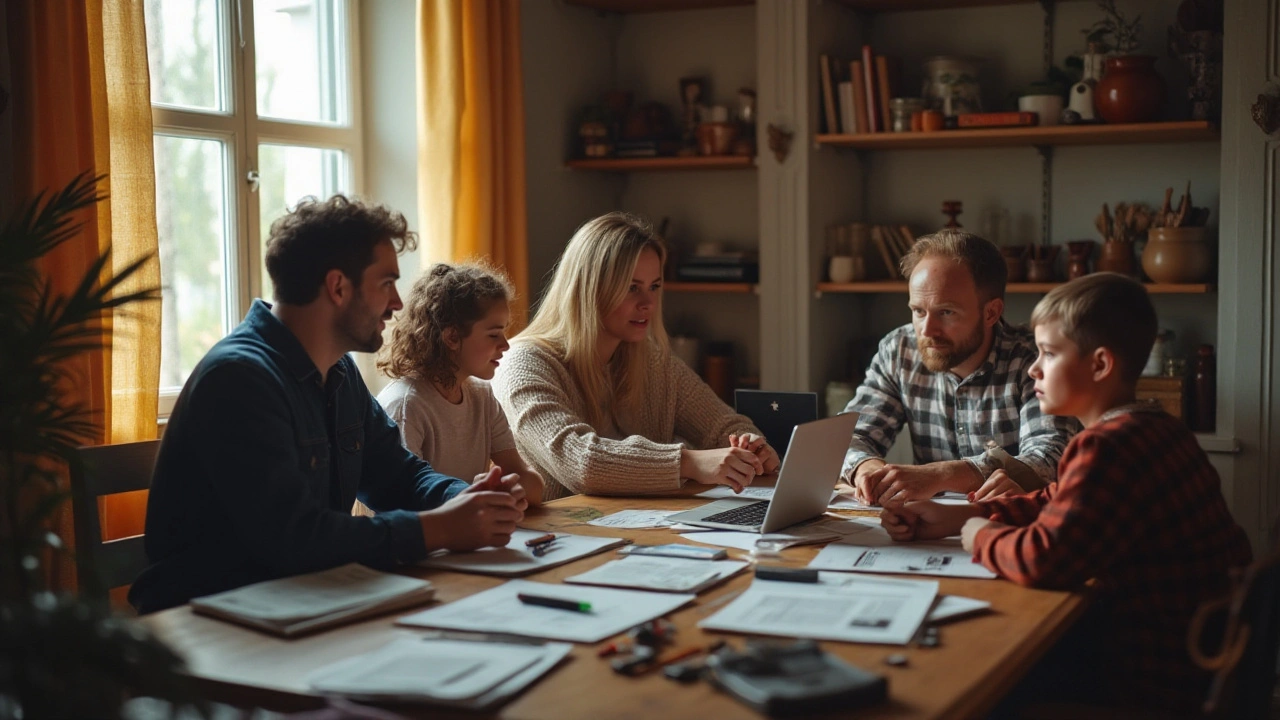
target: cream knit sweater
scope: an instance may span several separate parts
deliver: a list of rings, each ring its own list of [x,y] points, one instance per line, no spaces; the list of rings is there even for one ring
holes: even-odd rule
[[[637,408],[617,420],[620,439],[606,437],[586,422],[585,402],[567,366],[555,353],[533,342],[517,342],[505,356],[491,385],[512,428],[520,454],[548,480],[543,499],[549,500],[576,493],[603,495],[635,495],[668,492],[681,487],[680,456],[685,443],[695,450],[727,446],[729,434],[760,433],[746,417],[734,413],[683,361],[652,346],[648,358],[649,393]]]

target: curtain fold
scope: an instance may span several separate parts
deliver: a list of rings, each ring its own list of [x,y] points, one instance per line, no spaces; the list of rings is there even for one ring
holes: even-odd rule
[[[120,287],[122,294],[160,286],[151,103],[143,0],[90,0],[91,42],[102,42],[89,53],[91,65],[96,165],[100,173],[109,173],[106,188],[110,199],[99,208],[98,249],[111,248],[115,272],[142,256],[153,258]],[[160,358],[161,304],[157,301],[132,305],[113,314],[105,353],[104,384],[107,389],[104,423],[109,444],[156,439]],[[115,496],[104,501],[102,526],[105,539],[141,534],[144,528],[146,492]]]
[[[528,306],[528,266],[523,95],[520,42],[520,3],[503,0],[419,0],[417,49],[418,71],[419,223],[422,229],[421,262],[456,261],[485,256],[508,272],[519,296],[512,305],[512,331],[524,325]]]
[[[55,292],[70,292],[104,247],[112,246],[115,269],[157,248],[149,87],[142,0],[17,0],[7,6],[12,91],[10,105],[14,142],[13,186],[17,197],[29,198],[44,190],[61,187],[85,169],[110,176],[100,189],[111,197],[83,214],[84,230],[46,256],[39,267]],[[82,402],[99,420],[99,432],[88,444],[155,438],[158,392],[159,302],[129,307],[117,313],[107,325],[115,331],[99,351],[84,353],[69,364],[66,400]],[[145,499],[135,497],[108,504],[103,511],[104,536],[111,538],[142,532]],[[159,284],[158,261],[153,261],[133,280],[133,287]],[[74,568],[61,563],[54,581],[63,589],[74,587]],[[68,543],[74,537],[69,508],[59,520],[56,529]]]

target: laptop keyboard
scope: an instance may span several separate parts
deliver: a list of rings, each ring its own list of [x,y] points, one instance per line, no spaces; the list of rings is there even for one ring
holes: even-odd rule
[[[757,526],[762,524],[767,512],[770,501],[760,501],[750,504],[741,506],[704,517],[701,521],[746,526]]]

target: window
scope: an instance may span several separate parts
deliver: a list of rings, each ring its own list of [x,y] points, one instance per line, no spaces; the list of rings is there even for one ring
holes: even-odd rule
[[[263,260],[269,225],[305,196],[326,197],[337,192],[359,192],[360,149],[354,10],[349,0],[146,0],[145,11],[151,79],[162,290],[160,413],[167,415],[182,385],[203,355],[241,320],[255,297],[271,297]]]

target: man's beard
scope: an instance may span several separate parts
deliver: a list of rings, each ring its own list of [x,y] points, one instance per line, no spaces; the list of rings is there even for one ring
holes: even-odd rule
[[[337,330],[343,340],[344,345],[357,352],[374,353],[378,351],[383,344],[383,337],[377,326],[377,318],[369,327],[365,322],[367,317],[368,309],[361,300],[350,306],[339,319]]]
[[[917,337],[917,344],[922,356],[922,361],[926,368],[932,372],[943,372],[962,364],[969,359],[981,348],[984,338],[984,327],[979,323],[972,334],[964,339],[957,345],[935,347],[931,346],[932,341],[922,337]]]

